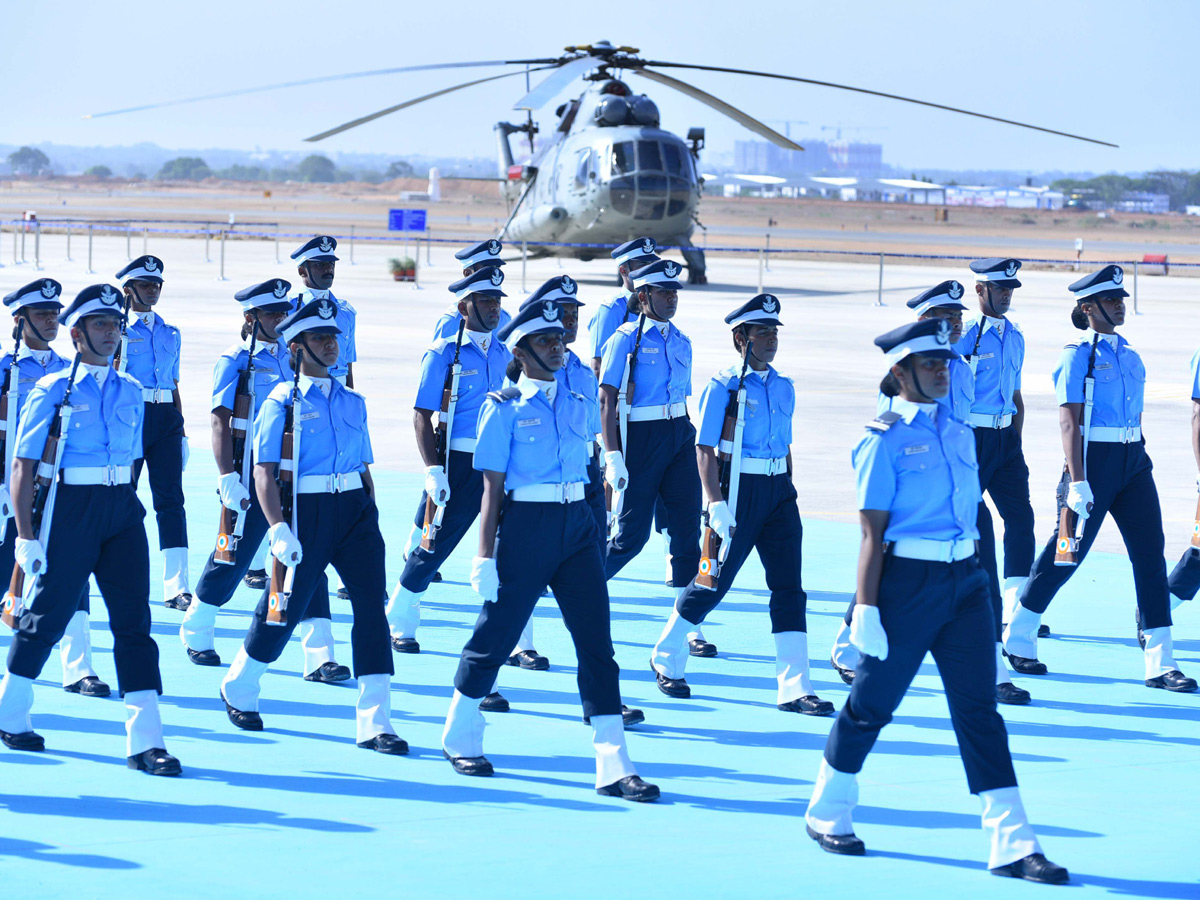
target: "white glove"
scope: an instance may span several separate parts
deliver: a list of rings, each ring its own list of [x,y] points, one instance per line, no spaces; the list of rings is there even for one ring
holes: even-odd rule
[[[288,567],[299,565],[302,559],[302,546],[287,523],[279,522],[269,528],[267,535],[270,551],[274,557]]]
[[[186,435],[183,435],[181,439],[182,461],[181,470],[185,472],[190,458],[190,451],[188,439]]]
[[[15,560],[28,577],[34,577],[45,573],[46,567],[46,558],[45,551],[39,540],[17,537],[14,550]]]
[[[605,465],[605,480],[614,491],[622,492],[628,487],[629,474],[623,459],[623,453],[619,451],[608,451],[604,453]]]
[[[1089,511],[1094,499],[1090,486],[1086,481],[1070,482],[1066,504],[1081,520],[1089,517]]]
[[[485,602],[497,602],[499,582],[496,562],[495,558],[474,557],[470,575],[470,583],[472,587],[481,597]]]
[[[722,541],[728,541],[731,537],[736,526],[736,520],[726,501],[710,502],[708,509],[708,517],[709,526],[715,531]]]
[[[443,466],[428,466],[425,470],[425,490],[428,496],[436,506],[443,507],[447,504],[451,493],[447,474]]]
[[[0,484],[0,521],[6,520],[13,516],[13,511],[10,491],[7,484]]]
[[[853,608],[850,632],[850,643],[865,655],[875,657],[882,661],[888,657],[888,641],[886,633],[881,623],[878,607],[858,603]]]
[[[238,473],[229,473],[218,476],[218,492],[222,503],[226,508],[236,511],[243,509],[243,503],[250,500],[250,494],[242,483]]]

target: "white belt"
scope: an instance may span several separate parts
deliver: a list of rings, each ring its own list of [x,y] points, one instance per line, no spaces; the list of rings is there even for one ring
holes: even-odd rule
[[[334,493],[355,490],[362,488],[362,478],[360,473],[353,472],[344,474],[319,475],[315,474],[300,476],[298,483],[298,493],[304,494],[323,493]]]
[[[593,441],[588,441],[586,445],[587,447],[587,455],[589,460],[595,456],[596,448],[596,443]]]
[[[891,551],[893,555],[911,559],[930,561],[949,562],[967,559],[976,553],[975,540],[936,540],[920,538],[901,538],[891,543]]]
[[[787,457],[770,459],[742,457],[740,472],[744,474],[765,475],[776,475],[787,472]]]
[[[628,416],[628,421],[632,422],[666,420],[687,416],[686,402],[678,403],[654,406],[645,406],[635,407],[630,410]]]
[[[529,485],[513,489],[510,493],[513,501],[530,502],[567,503],[583,500],[584,496],[585,483],[581,482],[554,484],[548,483]]]
[[[992,415],[975,413],[969,413],[967,417],[967,423],[975,427],[979,427],[995,429],[1007,428],[1011,425],[1013,418],[1013,414]]]
[[[1142,440],[1141,426],[1132,427],[1092,427],[1088,433],[1088,440],[1092,442],[1133,443]]]
[[[457,451],[469,453],[474,453],[476,445],[476,439],[466,438],[459,438],[450,440],[449,449],[453,451]]]
[[[173,389],[167,388],[148,388],[142,387],[142,393],[144,402],[153,404],[168,403],[174,404]]]
[[[103,467],[71,467],[61,469],[62,483],[70,485],[104,485],[109,486],[127,484],[131,482],[132,470],[130,466],[105,466]]]

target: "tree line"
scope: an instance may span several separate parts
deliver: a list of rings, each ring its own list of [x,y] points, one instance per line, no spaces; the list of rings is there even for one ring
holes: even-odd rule
[[[1115,174],[1107,174],[1084,180],[1066,178],[1053,181],[1051,187],[1068,195],[1075,193],[1089,194],[1109,205],[1115,205],[1128,192],[1142,192],[1166,194],[1170,197],[1170,209],[1178,211],[1189,205],[1200,205],[1200,172],[1176,171],[1156,171],[1137,177]]]

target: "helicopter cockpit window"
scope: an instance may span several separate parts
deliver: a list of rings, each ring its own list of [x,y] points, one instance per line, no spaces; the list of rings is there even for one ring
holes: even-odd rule
[[[663,156],[665,163],[665,170],[673,175],[680,175],[686,177],[685,163],[682,148],[678,145],[671,143],[664,143],[662,146]]]
[[[590,168],[591,166],[592,152],[590,148],[585,148],[579,152],[574,180],[574,186],[576,190],[582,190],[587,187]]]
[[[624,215],[631,215],[633,211],[635,198],[635,183],[632,177],[615,178],[610,185],[610,193],[613,209],[617,212]]]
[[[638,167],[640,171],[661,171],[663,168],[659,145],[657,142],[649,141],[639,141],[638,145],[639,163]]]
[[[617,175],[632,172],[635,167],[634,142],[628,141],[615,143],[612,148],[612,174]]]

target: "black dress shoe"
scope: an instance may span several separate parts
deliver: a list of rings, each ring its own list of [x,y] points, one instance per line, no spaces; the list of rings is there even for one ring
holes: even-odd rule
[[[621,714],[623,727],[628,728],[631,726],[643,723],[645,719],[643,711],[639,709],[631,708],[623,704]],[[583,720],[586,725],[590,725],[591,721],[589,716],[584,716]]]
[[[1026,658],[1018,656],[1005,652],[1005,655],[1008,659],[1013,669],[1020,674],[1040,676],[1048,674],[1048,670],[1045,664],[1034,658]]]
[[[174,597],[164,601],[164,606],[168,609],[184,612],[186,612],[190,605],[192,600],[192,594],[188,593],[180,593]]]
[[[87,676],[74,683],[63,687],[66,692],[76,693],[86,697],[110,697],[111,691],[108,685],[95,676]]]
[[[848,685],[852,685],[855,677],[855,670],[844,667],[838,664],[831,654],[830,663],[835,670],[843,682]]]
[[[180,761],[161,748],[154,748],[133,756],[126,757],[128,768],[146,772],[151,775],[162,776],[179,776],[182,771]]]
[[[638,775],[631,775],[623,778],[609,785],[603,786],[596,789],[597,793],[606,796],[615,796],[635,802],[649,802],[659,799],[661,790],[655,785],[646,783]]]
[[[435,583],[439,583],[443,581],[443,577],[440,571],[434,574],[431,580]]]
[[[548,670],[550,666],[550,661],[533,650],[523,650],[511,655],[506,659],[505,664],[511,666],[517,666],[523,669],[541,671]]]
[[[862,840],[856,837],[853,833],[841,835],[827,835],[818,833],[806,824],[807,834],[818,843],[821,848],[828,852],[843,855],[854,855],[861,856],[866,854],[865,845]]]
[[[398,653],[413,654],[417,654],[421,652],[419,642],[414,638],[400,638],[392,636],[391,641],[393,650]]]
[[[343,600],[350,600],[350,593],[344,586],[339,588],[336,595],[338,599]]]
[[[262,731],[264,726],[259,712],[238,710],[230,705],[221,693],[221,697],[224,703],[229,721],[240,729],[250,731]]]
[[[10,749],[14,750],[39,752],[45,749],[44,737],[32,731],[17,733],[12,733],[0,731],[0,742]]]
[[[312,682],[333,684],[348,681],[351,677],[351,670],[347,667],[332,661],[323,664],[312,672],[304,676],[304,680]]]
[[[367,741],[357,743],[357,747],[391,755],[406,755],[409,751],[408,743],[394,734],[388,733],[382,733]]]
[[[247,571],[243,579],[246,586],[254,590],[261,590],[267,586],[267,572],[263,569],[252,569]]]
[[[1030,693],[1010,682],[1007,682],[996,685],[996,702],[1011,705],[1026,705],[1030,703],[1031,699]]]
[[[510,711],[510,706],[509,701],[498,692],[494,692],[485,696],[480,702],[478,707],[481,711],[488,712],[504,713]]]
[[[718,653],[716,645],[701,639],[693,639],[688,642],[690,656],[709,658],[717,657]]]
[[[221,665],[221,661],[219,656],[215,650],[209,649],[198,651],[186,647],[187,654],[189,659],[192,663],[200,666],[213,667]]]
[[[1040,624],[1037,633],[1037,637],[1042,638],[1047,637],[1051,635],[1051,632],[1047,624]]]
[[[671,679],[661,673],[651,664],[651,668],[656,678],[657,684],[661,692],[671,697],[681,699],[687,699],[691,697],[690,687],[684,678],[676,679]]]
[[[820,699],[817,695],[807,695],[782,704],[777,704],[777,708],[782,711],[805,714],[815,716],[830,716],[836,711],[833,702]]]
[[[480,776],[485,777],[494,775],[494,769],[491,763],[485,756],[475,757],[452,757],[443,749],[443,756],[451,762],[454,769],[460,774],[471,776]]]
[[[1175,692],[1194,692],[1198,689],[1196,680],[1185,676],[1179,670],[1174,670],[1151,679],[1146,679],[1144,684],[1148,687],[1162,689]]]
[[[1034,853],[1015,862],[989,870],[994,875],[1024,879],[1038,883],[1055,884],[1066,884],[1069,880],[1068,870],[1051,862],[1042,853]]]

